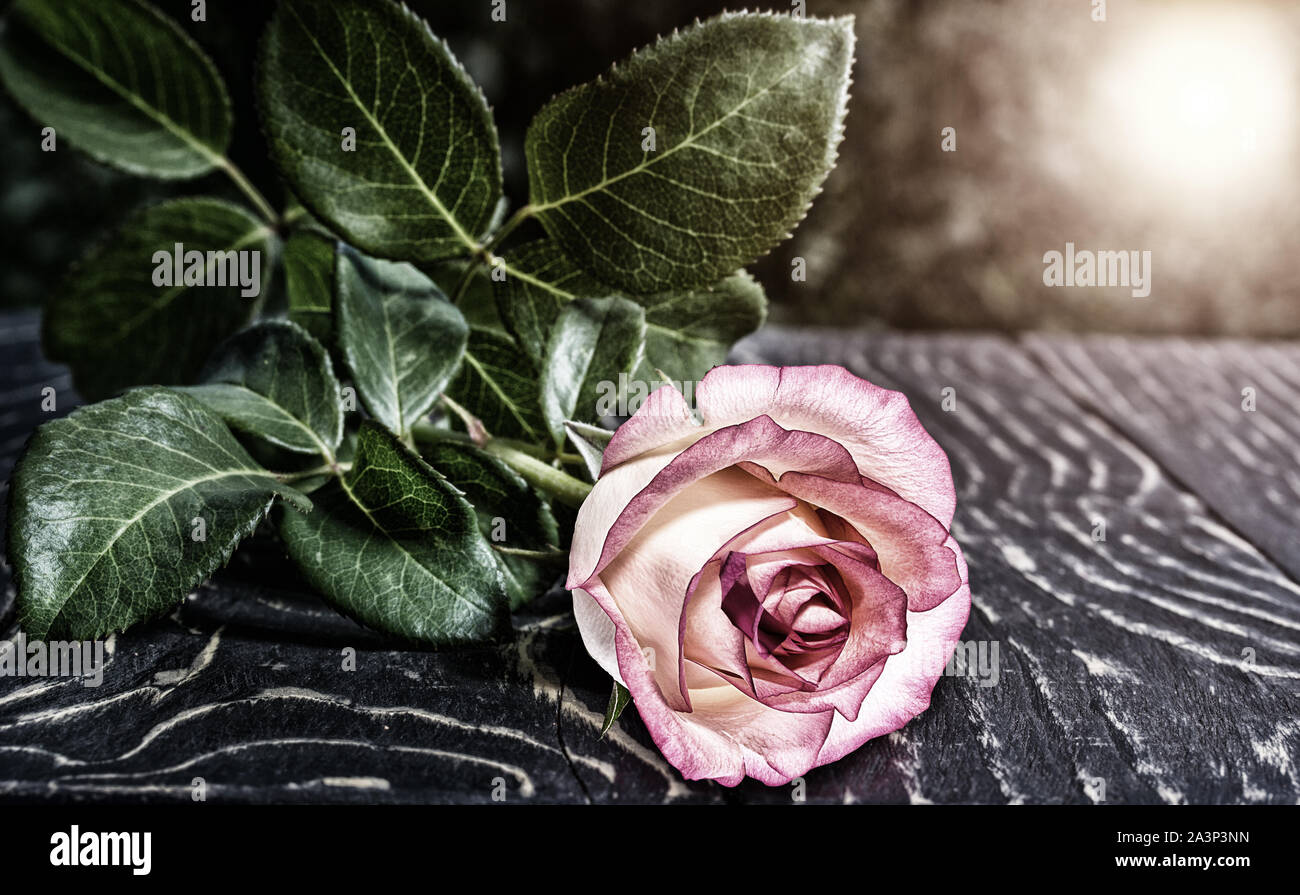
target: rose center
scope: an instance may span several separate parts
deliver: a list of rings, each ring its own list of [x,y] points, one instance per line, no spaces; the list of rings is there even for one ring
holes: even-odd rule
[[[745,555],[733,552],[726,557],[721,574],[723,589],[722,609],[732,624],[750,640],[759,654],[765,657],[793,657],[839,647],[847,639],[851,606],[838,573],[832,566],[790,566],[773,577],[767,593],[761,598],[755,593],[746,571]]]

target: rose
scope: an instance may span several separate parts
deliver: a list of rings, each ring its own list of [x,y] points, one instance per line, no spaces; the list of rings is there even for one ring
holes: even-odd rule
[[[584,645],[602,667],[625,685],[659,750],[689,779],[714,779],[733,786],[747,775],[775,786],[849,753],[871,738],[896,730],[926,708],[970,611],[967,567],[949,529],[956,499],[946,454],[922,427],[903,394],[878,387],[838,367],[715,367],[697,387],[698,424],[677,389],[662,386],[615,432],[604,454],[600,477],[577,515],[567,582]]]

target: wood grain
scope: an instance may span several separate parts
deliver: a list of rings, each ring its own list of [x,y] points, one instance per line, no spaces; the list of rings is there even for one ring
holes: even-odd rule
[[[1191,487],[1174,460],[1153,450],[1105,404],[1078,400],[1038,348],[997,337],[868,335],[772,329],[740,345],[736,359],[788,363],[841,363],[879,384],[902,389],[952,460],[960,500],[954,529],[970,561],[974,608],[964,639],[998,647],[997,681],[956,674],[939,682],[931,709],[905,728],[805,777],[808,802],[1296,802],[1300,797],[1300,588],[1293,575],[1296,545],[1258,543],[1253,529],[1223,510],[1212,491]],[[496,648],[439,652],[412,650],[363,630],[303,591],[273,537],[259,535],[168,618],[115,637],[103,685],[0,678],[0,798],[190,800],[194,777],[205,779],[208,801],[490,802],[495,788],[510,802],[790,802],[795,789],[687,783],[662,759],[631,708],[604,739],[597,737],[610,682],[580,646],[563,591],[552,591],[516,618],[515,642]],[[5,384],[0,424],[6,465],[37,421],[39,385],[63,374],[39,361],[31,315],[3,319]],[[1177,373],[1137,366],[1125,387]],[[1239,461],[1220,440],[1204,451],[1226,468]],[[342,670],[343,649],[356,649],[356,671]],[[942,409],[943,388],[955,389],[956,410]],[[1248,489],[1238,503],[1269,499]],[[0,627],[13,622],[7,595]],[[1098,521],[1105,522],[1105,541],[1092,539]]]
[[[1028,349],[1077,402],[1102,414],[1154,457],[1188,489],[1205,499],[1227,521],[1295,577],[1300,577],[1300,510],[1300,346],[1284,343],[1135,339],[1096,336],[1078,339],[1034,335],[1027,340]]]

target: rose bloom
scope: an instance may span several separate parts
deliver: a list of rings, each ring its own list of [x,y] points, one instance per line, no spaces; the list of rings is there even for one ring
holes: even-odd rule
[[[956,500],[947,456],[920,424],[903,394],[878,387],[836,366],[729,366],[714,368],[696,388],[698,424],[678,390],[663,385],[614,434],[605,451],[600,476],[577,516],[567,581],[584,645],[602,667],[627,687],[657,747],[689,779],[712,779],[733,786],[747,776],[777,786],[848,753],[874,737],[896,730],[925,709],[969,615],[967,565],[949,530]]]

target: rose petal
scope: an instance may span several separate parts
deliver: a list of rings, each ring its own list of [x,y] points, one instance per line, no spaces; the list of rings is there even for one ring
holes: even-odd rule
[[[791,471],[781,478],[779,486],[793,496],[840,516],[858,529],[876,552],[882,573],[906,591],[911,611],[926,611],[949,597],[961,586],[956,557],[948,545],[951,538],[946,528],[927,512],[899,497],[885,492],[849,485],[826,478]],[[765,478],[764,472],[748,464],[740,465]]]
[[[732,552],[727,558],[720,573],[723,612],[746,637],[762,656],[769,657],[786,639],[785,631],[771,630],[767,624],[771,617],[765,610],[750,585],[745,570],[744,555]]]
[[[709,561],[693,581],[688,592],[683,614],[681,635],[682,653],[685,660],[722,677],[752,696],[754,692],[749,666],[747,661],[744,635],[721,610],[722,593],[719,572],[721,559]]]
[[[669,385],[656,390],[632,418],[621,426],[605,450],[602,473],[646,452],[766,414],[785,429],[819,433],[849,449],[861,473],[890,488],[905,499],[917,503],[948,528],[956,505],[948,456],[921,425],[903,393],[881,388],[835,365],[787,367],[738,365],[714,367],[703,379],[696,392],[698,410],[703,421],[698,427],[690,418],[684,397]]]
[[[643,456],[621,465],[597,482],[625,480],[640,487],[636,494],[624,502],[620,513],[610,521],[600,557],[590,574],[597,574],[626,546],[639,529],[679,492],[709,475],[744,462],[765,470],[780,469],[781,474],[806,473],[847,484],[861,481],[851,456],[833,441],[812,433],[786,430],[762,416],[709,434],[676,455],[643,484],[647,461]],[[578,586],[586,579],[574,575],[590,558],[589,538],[584,538],[581,567],[571,549],[569,587]],[[621,486],[600,493],[600,502],[621,502],[631,488]],[[597,525],[597,519],[583,520],[580,509],[579,524]],[[583,509],[597,497],[595,487],[583,505]],[[600,512],[600,523],[609,518],[608,511]],[[660,454],[651,454],[652,462],[658,462]]]
[[[615,627],[615,647],[621,675],[651,736],[663,755],[688,779],[714,779],[726,786],[735,786],[747,775],[773,786],[783,784],[808,770],[810,756],[816,755],[832,726],[831,712],[822,716],[796,715],[767,708],[728,685],[694,690],[696,705],[692,712],[679,712],[668,705],[647,660],[617,606],[601,584],[594,583],[589,594],[609,616]]]
[[[570,551],[569,568],[566,587],[571,590],[580,586],[594,574],[611,529],[618,520],[631,500],[645,488],[670,463],[677,457],[679,450],[664,449],[656,452],[649,452],[621,465],[616,474],[602,475],[580,507],[576,518]]]
[[[778,588],[789,588],[788,580],[776,581],[777,575],[788,575],[791,570],[819,564],[820,558],[811,548],[819,545],[823,542],[814,542],[789,549],[757,554],[749,554],[748,573],[752,588],[764,602],[769,598],[775,601],[783,598],[785,593]],[[774,607],[768,611],[776,611]]]
[[[714,367],[696,390],[697,407],[706,427],[717,428],[765,413],[784,428],[816,432],[848,448],[861,472],[924,508],[947,528],[955,508],[955,494],[948,457],[917,419],[905,395],[872,384],[835,365],[784,367],[744,365]]]
[[[697,481],[677,493],[624,543],[610,562],[582,587],[598,577],[618,604],[629,627],[643,647],[655,650],[657,674],[667,700],[678,710],[689,710],[690,702],[681,673],[681,620],[687,593],[693,577],[726,542],[758,520],[786,512],[795,502],[788,496],[733,468],[728,468]],[[611,540],[619,536],[611,531]]]
[[[828,634],[843,626],[845,619],[840,613],[831,607],[810,600],[805,602],[796,610],[791,625],[793,629],[800,632],[818,634]]]
[[[621,684],[625,685],[618,668],[615,646],[615,627],[609,616],[589,593],[580,588],[575,588],[571,591],[574,614],[582,641],[589,654],[612,677]]]
[[[907,612],[908,645],[902,652],[886,660],[883,671],[864,701],[856,719],[852,720],[839,716],[835,717],[830,735],[817,757],[815,767],[831,762],[854,750],[870,739],[897,730],[929,706],[932,691],[951,656],[969,616],[970,596],[967,564],[956,541],[950,541],[949,547],[955,555],[962,583],[957,592],[936,607],[925,612]]]
[[[679,641],[684,659],[719,673],[725,673],[734,685],[754,695],[745,654],[745,638],[722,610],[718,571],[726,554],[736,551],[792,546],[790,551],[775,550],[771,553],[748,557],[747,568],[752,588],[766,592],[768,585],[764,578],[755,576],[755,569],[764,570],[772,556],[770,574],[775,574],[786,564],[785,555],[809,562],[819,562],[817,554],[807,551],[807,547],[833,543],[820,536],[808,523],[820,526],[817,516],[804,504],[764,519],[737,535],[716,551],[688,586]],[[696,644],[696,649],[688,654],[686,644]]]
[[[818,515],[805,505],[798,505],[789,510],[762,519],[730,540],[718,550],[693,578],[687,590],[679,642],[684,660],[724,675],[736,686],[753,696],[753,688],[746,659],[744,635],[733,625],[721,608],[721,592],[718,574],[724,556],[732,551],[770,550],[780,554],[783,547],[792,546],[791,555],[817,561],[816,553],[799,553],[797,548],[831,543],[817,533],[821,525]],[[756,579],[752,557],[747,565],[752,587]],[[694,644],[696,649],[688,654],[686,644]],[[765,561],[769,554],[760,554],[758,559]],[[761,583],[762,590],[767,591],[767,583]],[[773,573],[781,564],[774,563]]]
[[[632,458],[684,439],[694,440],[711,430],[702,429],[693,418],[684,396],[669,382],[652,392],[633,415],[619,426],[604,449],[601,470],[602,477],[614,467]]]
[[[849,719],[856,718],[861,705],[884,668],[884,660],[901,649],[906,641],[905,617],[906,594],[871,565],[856,560],[828,546],[816,549],[829,562],[834,563],[842,580],[840,586],[849,589],[852,615],[848,636],[837,651],[831,653],[832,663],[818,662],[814,665],[816,688],[793,688],[754,672],[754,686],[758,697],[767,704],[791,712],[818,712],[834,709]],[[785,666],[802,677],[809,677],[795,662],[787,661]]]

